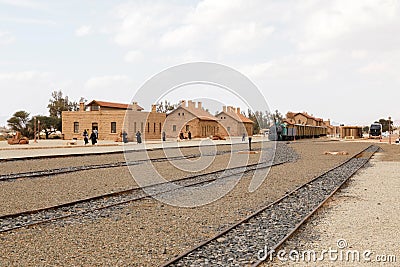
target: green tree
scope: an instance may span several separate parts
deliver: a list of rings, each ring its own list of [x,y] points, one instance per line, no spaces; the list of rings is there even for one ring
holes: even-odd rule
[[[22,135],[26,137],[32,137],[33,132],[29,122],[30,118],[29,117],[29,113],[25,111],[16,111],[11,118],[7,120],[8,125],[12,130],[21,132]]]
[[[260,124],[258,119],[256,118],[260,116],[259,111],[253,112],[249,109],[248,108],[248,113],[247,117],[254,122],[253,127],[253,132],[254,134],[258,134],[260,131]]]
[[[163,102],[161,102],[156,105],[156,108],[157,112],[166,113],[175,109],[178,105],[179,104],[172,104],[168,101],[166,100]]]
[[[53,91],[52,93],[52,97],[49,101],[48,107],[50,116],[51,117],[59,119],[57,120],[56,129],[62,131],[62,112],[65,111],[77,111],[79,108],[79,104],[76,102],[70,102],[68,96],[64,97],[62,91],[61,90],[57,91]]]
[[[364,126],[362,130],[364,134],[365,133],[369,133],[369,126]]]
[[[390,127],[391,131],[393,131],[393,123],[392,119],[391,121],[385,119],[381,119],[377,122],[375,123],[379,123],[382,124],[382,131],[384,132],[389,131],[389,122],[391,126]]]
[[[62,91],[60,90],[58,91],[53,91],[52,93],[52,97],[49,101],[48,107],[49,111],[51,117],[56,117],[61,118],[63,110],[64,111],[74,111],[78,110],[79,106],[80,105],[76,102],[70,102],[68,96],[64,97]]]
[[[276,123],[277,124],[281,124],[283,122],[283,118],[284,118],[282,114],[277,110],[276,109],[274,113],[270,113],[269,116],[271,121]]]
[[[35,116],[37,120],[37,122],[40,121],[40,129],[38,130],[47,129],[60,129],[61,120],[60,119],[56,117],[45,116],[37,115],[39,116]],[[33,129],[34,122],[34,118],[32,118],[29,122],[29,123]]]

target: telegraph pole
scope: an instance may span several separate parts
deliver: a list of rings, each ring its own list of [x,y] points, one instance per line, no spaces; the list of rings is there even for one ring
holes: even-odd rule
[[[389,123],[388,121],[389,127],[388,126],[389,131],[389,144],[391,144],[391,118],[389,115]]]
[[[37,127],[36,126],[37,120],[35,116],[34,118],[34,143],[37,143],[36,136]]]

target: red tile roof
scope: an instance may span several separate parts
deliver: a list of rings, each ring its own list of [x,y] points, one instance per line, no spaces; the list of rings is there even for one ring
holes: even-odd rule
[[[254,122],[245,116],[243,114],[231,111],[221,111],[217,116],[217,118],[221,114],[223,113],[229,116],[237,121],[243,122],[246,123],[254,123]]]
[[[217,121],[217,118],[212,115],[207,111],[201,108],[192,108],[180,105],[180,106],[177,107],[173,112],[178,109],[181,108],[191,113],[196,117],[202,120],[208,120]]]
[[[88,104],[86,105],[89,106],[95,103],[99,105],[100,107],[104,107],[120,109],[129,109],[127,108],[131,106],[128,104],[118,103],[102,101],[93,100]],[[138,109],[143,110],[143,108],[142,107],[138,105]]]

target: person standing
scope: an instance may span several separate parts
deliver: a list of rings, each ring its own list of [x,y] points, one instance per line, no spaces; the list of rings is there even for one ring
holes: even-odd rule
[[[137,143],[139,144],[142,143],[141,136],[141,134],[139,130],[136,134]]]
[[[128,143],[127,132],[124,130],[122,134],[122,138],[124,143]]]
[[[189,129],[188,134],[188,139],[191,140],[192,139],[192,135]]]
[[[95,128],[93,131],[95,133],[96,137],[97,140],[98,138],[98,129]]]
[[[87,133],[86,128],[83,133],[84,141],[85,145],[87,145],[89,143],[88,138],[88,131]]]
[[[245,140],[245,133],[243,133],[242,138],[242,142],[246,141]]]
[[[162,141],[166,141],[166,134],[164,130],[162,133]]]
[[[93,146],[94,145],[97,143],[97,137],[94,131],[93,130],[90,136],[90,138]]]

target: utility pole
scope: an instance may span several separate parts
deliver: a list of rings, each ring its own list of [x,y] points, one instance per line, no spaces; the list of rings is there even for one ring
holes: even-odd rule
[[[389,127],[388,126],[389,131],[389,144],[391,144],[391,118],[389,115],[389,123],[388,121]]]
[[[34,117],[34,143],[37,143],[36,136],[37,126],[36,128],[37,123],[37,119],[38,118]]]

